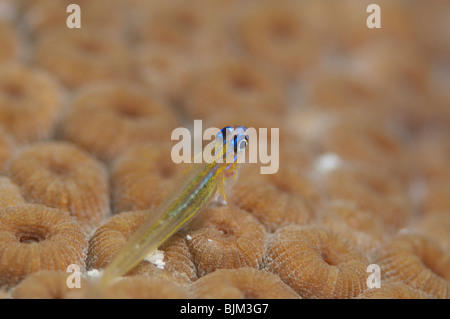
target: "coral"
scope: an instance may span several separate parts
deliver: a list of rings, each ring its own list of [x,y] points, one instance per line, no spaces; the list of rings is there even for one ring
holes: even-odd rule
[[[449,298],[450,294],[450,254],[442,249],[442,248],[429,238],[416,234],[401,234],[373,254],[373,261],[381,267],[382,280],[400,280],[412,287],[440,298]]]
[[[448,132],[440,130],[427,130],[422,134],[418,135],[416,142],[410,151],[411,153],[410,157],[414,158],[414,167],[417,177],[422,178],[431,184],[431,188],[433,188],[433,184],[444,182],[450,180],[450,170],[447,164],[450,159],[450,146],[445,143],[448,139]],[[438,113],[440,117],[444,117],[444,114]],[[431,114],[437,116],[437,114]]]
[[[263,1],[260,6],[253,6],[249,8],[249,12],[241,22],[242,43],[249,55],[274,66],[286,77],[291,77],[295,75],[317,61],[318,53],[317,41],[311,36],[303,22],[302,8],[292,2],[286,1],[282,1],[275,6],[269,1]]]
[[[321,43],[335,45],[338,50],[345,52],[365,45],[379,39],[382,40],[391,39],[397,42],[409,42],[413,41],[413,34],[411,26],[414,22],[409,10],[405,10],[405,8],[401,2],[382,1],[382,5],[386,12],[383,18],[383,27],[379,29],[376,35],[373,34],[372,29],[366,28],[358,28],[362,19],[367,19],[366,10],[371,1],[360,1],[357,3],[353,3],[346,1],[337,1],[333,3],[320,3],[317,12],[321,14],[319,23],[322,24],[319,36],[322,36]],[[332,28],[338,24],[339,27]],[[347,17],[344,19],[339,17]],[[385,25],[388,29],[384,29]],[[320,13],[325,12],[325,15]]]
[[[186,238],[183,231],[172,236],[168,241],[163,244],[160,248],[164,253],[164,258],[165,264],[164,268],[172,277],[176,282],[183,284],[187,282],[192,282],[198,279],[194,261],[189,248],[186,242]]]
[[[263,175],[264,183],[274,186],[277,191],[284,193],[291,197],[297,197],[304,201],[306,206],[313,207],[318,205],[320,201],[320,195],[314,182],[305,171],[299,168],[297,164],[292,165],[283,160],[282,165],[276,173]]]
[[[4,169],[5,164],[7,161],[9,159],[16,149],[16,142],[4,129],[0,127],[0,171],[3,171]]]
[[[280,166],[280,171],[274,175],[261,175],[256,167],[243,167],[238,181],[233,187],[230,199],[237,206],[244,210],[249,212],[259,220],[270,233],[279,227],[293,223],[301,225],[308,224],[312,219],[312,210],[311,203],[318,200],[314,187],[302,172],[294,166],[285,164]]]
[[[422,201],[421,206],[421,210],[426,213],[437,211],[450,211],[450,183],[448,179],[442,178],[434,179],[427,184],[427,188],[426,193]]]
[[[427,50],[427,52],[441,52],[444,54],[450,52],[450,43],[448,37],[449,33],[447,16],[450,12],[450,5],[445,1],[435,0],[429,3],[433,6],[431,8],[423,3],[415,3],[411,12],[412,18],[416,23],[412,29],[416,38]]]
[[[331,201],[323,206],[319,214],[320,223],[321,225],[329,228],[338,233],[356,247],[367,253],[368,257],[376,249],[380,247],[381,243],[386,239],[386,232],[381,221],[373,217],[373,215],[365,211],[358,209],[352,202],[340,201]]]
[[[322,141],[318,141],[323,153],[334,153],[346,160],[365,163],[368,165],[381,167],[401,180],[407,178],[411,164],[409,153],[405,151],[402,140],[398,137],[395,131],[389,128],[387,124],[380,119],[368,121],[367,116],[363,112],[356,112],[353,107],[348,111],[343,111],[340,117],[325,131]],[[330,84],[325,87],[337,87]],[[335,101],[337,99],[332,96],[331,100]],[[350,104],[347,102],[342,102],[346,105]],[[361,105],[360,101],[355,104]],[[360,100],[367,100],[367,98],[363,98]],[[350,95],[354,98],[355,94]],[[320,92],[324,92],[321,88]]]
[[[397,42],[392,39],[387,40],[379,40],[378,42],[369,44],[359,49],[355,53],[351,63],[358,65],[364,64],[367,67],[359,69],[358,76],[365,84],[370,86],[374,92],[371,96],[376,97],[371,102],[379,102],[378,106],[384,110],[380,114],[388,114],[388,116],[398,116],[400,127],[410,133],[416,132],[434,117],[433,112],[430,112],[419,92],[428,91],[431,85],[430,79],[427,75],[431,66],[430,61],[425,53],[421,50],[414,50],[414,44],[407,42]],[[406,95],[399,95],[397,87],[404,85],[410,86],[412,94]],[[384,84],[390,81],[397,83],[397,86],[386,87]],[[391,49],[394,44],[396,48],[395,52]],[[395,103],[390,103],[390,101],[395,101]]]
[[[175,117],[165,104],[156,97],[148,93],[145,88],[136,84],[116,82],[104,82],[81,89],[71,102],[70,107],[60,126],[61,135],[66,139],[74,142],[104,160],[111,160],[131,145],[146,142],[169,142],[172,129],[174,129],[177,122]]]
[[[97,229],[89,241],[89,249],[87,261],[87,269],[103,269],[110,263],[116,254],[128,239],[146,218],[146,211],[138,211],[136,212],[127,212],[116,215],[107,220],[107,222]]]
[[[9,179],[8,177],[0,176],[0,209],[6,207],[13,206],[17,206],[26,203],[22,195],[21,196],[20,188]]]
[[[19,44],[18,37],[13,30],[6,22],[0,21],[0,47],[2,48],[0,51],[0,63],[5,63],[14,59],[18,55],[19,49]]]
[[[11,298],[449,298],[450,208],[450,92],[448,88],[450,69],[450,5],[445,0],[409,1],[380,1],[382,29],[365,28],[370,1],[211,0],[76,0],[81,9],[81,28],[70,28],[77,19],[62,0],[0,0],[0,243],[0,297]],[[179,189],[193,164],[174,164],[178,143],[170,138],[177,126],[193,131],[192,120],[202,120],[202,129],[239,125],[257,129],[257,139],[251,135],[238,179],[227,178],[221,195],[210,202],[186,225],[123,277],[95,295],[95,278],[170,192]],[[68,289],[65,285],[67,264],[78,263],[82,269],[82,289]],[[382,289],[367,289],[368,264],[377,263],[382,267]],[[261,134],[268,128],[268,140]]]
[[[296,299],[300,298],[292,289],[281,281],[279,277],[269,272],[252,268],[239,268],[237,269],[220,269],[201,278],[194,282],[190,287],[194,294],[197,298],[216,299]]]
[[[374,218],[378,218],[382,221],[389,232],[394,232],[401,227],[405,225],[410,220],[412,211],[412,204],[401,182],[397,177],[389,174],[389,172],[381,168],[375,168],[364,164],[352,163],[344,163],[335,169],[328,172],[319,177],[323,187],[325,197],[329,199],[337,200],[345,200],[355,203],[356,207],[373,214]]]
[[[394,282],[392,283],[388,283],[382,284],[380,288],[369,289],[364,292],[358,296],[358,299],[431,299],[434,297],[420,290],[411,287],[401,282]]]
[[[13,286],[30,274],[42,270],[65,270],[70,264],[75,264],[84,269],[87,246],[87,241],[79,225],[60,210],[39,205],[24,205],[20,206],[3,208],[0,212],[0,286]]]
[[[349,110],[354,111],[365,106],[367,104],[376,102],[380,100],[379,92],[372,90],[368,84],[360,80],[360,77],[350,75],[343,69],[324,72],[318,72],[306,85],[308,97],[312,101],[322,109],[332,111],[342,111]],[[345,129],[350,130],[354,125],[353,121],[346,121],[344,127],[342,134],[346,133]]]
[[[436,212],[427,214],[420,216],[416,222],[408,227],[413,231],[418,232],[434,240],[435,241],[448,251],[450,251],[450,211],[443,211],[441,212]]]
[[[146,211],[137,211],[135,212],[125,212],[112,217],[105,223],[95,231],[89,242],[89,249],[87,261],[87,269],[103,269],[109,264],[120,249],[139,226],[142,224],[146,217]]]
[[[127,79],[131,77],[131,64],[128,52],[123,40],[110,34],[96,30],[89,32],[83,28],[78,30],[74,30],[56,29],[44,34],[38,39],[35,50],[34,56],[35,62],[53,73],[67,86],[71,88],[77,87],[88,82],[110,79]]]
[[[172,48],[147,45],[143,45],[136,50],[135,55],[135,67],[139,77],[146,85],[165,97],[177,101],[181,100],[184,95],[192,85],[192,80],[196,74],[196,68],[191,64],[189,59],[178,51]]]
[[[266,269],[278,275],[288,285],[292,288],[303,298],[354,298],[364,291],[367,277],[366,269],[369,263],[361,252],[346,242],[344,238],[330,230],[323,228],[301,228],[297,226],[287,226],[276,231],[269,240],[264,259],[264,264]]]
[[[41,204],[70,212],[85,229],[89,231],[96,227],[109,213],[109,196],[108,177],[104,166],[89,155],[74,145],[64,142],[45,142],[26,147],[16,154],[9,163],[6,171],[11,180],[19,186],[26,200],[30,202]]]
[[[6,21],[10,21],[17,17],[19,6],[17,2],[13,0],[1,0],[0,3],[1,10],[0,13],[0,19]]]
[[[10,293],[8,291],[1,289],[0,290],[0,299],[7,299],[11,298]]]
[[[113,284],[105,290],[100,298],[113,299],[185,299],[190,297],[186,289],[172,281],[167,279],[156,278],[152,278],[141,276],[133,276],[124,278]]]
[[[84,278],[80,276],[80,288],[69,288],[67,284],[67,280],[72,273],[64,271],[51,271],[43,270],[30,275],[15,287],[12,293],[13,298],[22,299],[64,299],[68,298],[77,290],[81,288],[85,289],[86,282]]]
[[[0,124],[20,142],[34,142],[47,137],[51,134],[54,124],[58,117],[59,112],[62,106],[62,99],[61,90],[57,82],[48,74],[35,68],[20,64],[8,64],[0,67]]]
[[[108,265],[130,237],[145,220],[152,211],[134,211],[132,212],[124,212],[109,219],[105,224],[98,228],[90,240],[87,262],[88,269],[103,269]],[[157,268],[146,261],[143,261],[127,274],[132,275],[148,275],[171,279],[181,283],[185,283],[196,278],[195,269],[185,242],[184,237],[175,235],[159,248],[164,252],[164,260],[165,264],[163,270]]]
[[[281,119],[286,103],[280,86],[263,67],[249,60],[232,60],[223,62],[208,69],[198,78],[202,79],[192,85],[192,89],[188,93],[184,107],[187,114],[194,119],[205,119],[208,124],[219,127],[223,127],[231,123],[239,125],[244,117],[247,127],[270,127],[270,122],[277,118]]]
[[[115,0],[105,0],[92,1],[86,0],[77,0],[75,4],[79,5],[83,12],[82,17],[82,29],[88,32],[94,32],[100,30],[111,33],[118,33],[124,25],[124,17],[120,11],[121,6],[119,1]],[[24,6],[25,24],[31,33],[37,37],[44,36],[53,30],[66,25],[67,15],[61,13],[65,13],[67,9],[67,4],[57,0],[42,0],[38,2],[32,1],[24,1]]]
[[[144,8],[138,13],[139,19],[136,26],[138,37],[141,42],[162,47],[169,47],[190,56],[195,61],[200,61],[203,59],[209,59],[222,52],[225,44],[222,36],[221,27],[217,18],[219,16],[215,10],[211,10],[211,2],[200,0],[194,0],[189,2],[189,6],[185,1],[177,1],[152,3],[144,4]]]
[[[156,207],[168,193],[171,189],[175,188],[179,178],[185,173],[187,169],[186,165],[176,164],[167,160],[171,155],[171,145],[167,144],[151,144],[147,143],[131,147],[114,161],[111,166],[112,177],[111,175],[113,205],[116,213],[124,211],[143,209],[152,209]]]
[[[187,229],[186,232],[191,238],[187,243],[197,270],[198,278],[218,269],[231,269],[245,267],[259,268],[264,252],[266,233],[263,227],[254,217],[232,205],[226,206],[218,206],[212,205],[201,211],[201,216],[192,222]]]

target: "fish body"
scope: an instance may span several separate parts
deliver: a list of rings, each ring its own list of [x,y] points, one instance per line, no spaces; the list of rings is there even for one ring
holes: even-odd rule
[[[203,207],[213,198],[218,189],[223,195],[225,177],[236,176],[239,165],[238,156],[247,145],[248,141],[244,127],[226,127],[217,134],[215,141],[215,151],[213,155],[217,158],[210,163],[196,164],[179,183],[176,189],[169,194],[143,224],[131,237],[104,271],[99,280],[96,291],[98,294],[105,287],[117,278],[124,275],[134,267],[150,253],[155,250],[183,226]]]

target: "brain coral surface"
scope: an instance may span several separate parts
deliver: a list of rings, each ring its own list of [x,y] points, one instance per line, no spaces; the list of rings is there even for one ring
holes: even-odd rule
[[[366,24],[368,1],[208,1],[80,0],[82,28],[67,28],[66,4],[57,0],[2,0],[0,12],[0,298],[87,298],[95,276],[105,268],[137,229],[186,174],[190,164],[175,164],[171,157],[172,147],[171,132],[178,127],[192,128],[195,120],[202,120],[203,128],[239,125],[268,130],[269,150],[260,147],[263,141],[250,141],[250,146],[258,145],[258,163],[243,163],[237,180],[227,190],[227,205],[215,201],[200,211],[193,221],[166,241],[158,250],[101,293],[100,298],[450,298],[450,95],[447,88],[450,77],[450,4],[443,1],[412,2],[380,0],[382,29],[369,29]],[[80,290],[67,285],[68,270],[81,272]],[[382,287],[372,289],[367,284],[372,269],[378,269]],[[265,155],[278,163],[276,174],[261,174],[260,168],[276,162],[263,161]]]

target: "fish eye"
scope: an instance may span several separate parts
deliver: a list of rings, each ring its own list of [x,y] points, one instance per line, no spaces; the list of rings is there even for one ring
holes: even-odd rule
[[[247,147],[248,143],[248,141],[246,137],[245,139],[244,139],[240,141],[238,149],[241,150],[245,149]]]
[[[224,146],[229,142],[231,147],[229,151],[224,151],[224,156],[227,156],[230,152],[234,151],[234,154],[238,154],[247,147],[248,143],[248,135],[245,134],[246,127],[242,126],[236,126],[234,127],[226,126],[219,131],[216,136],[216,142],[222,141]],[[228,147],[224,148],[228,149]]]
[[[232,144],[233,144],[235,153],[239,153],[244,149],[245,149],[248,144],[248,138],[247,136],[243,137],[238,143],[238,138],[236,135]]]

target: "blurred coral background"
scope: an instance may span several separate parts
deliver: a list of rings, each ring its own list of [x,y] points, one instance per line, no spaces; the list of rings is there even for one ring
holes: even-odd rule
[[[186,169],[170,160],[171,131],[178,126],[191,128],[194,120],[203,119],[203,128],[237,125],[259,128],[279,128],[279,171],[274,175],[260,175],[259,164],[244,164],[226,207],[206,207],[199,218],[163,245],[166,266],[160,269],[144,261],[115,287],[105,292],[104,298],[450,298],[450,2],[443,0],[340,0],[330,1],[228,0],[97,0],[93,1],[23,0],[0,0],[0,208],[0,296],[19,298],[77,298],[86,296],[65,286],[67,263],[79,263],[85,271],[104,268],[141,222],[158,205]],[[368,29],[366,7],[373,2],[381,7],[381,29]],[[81,29],[69,29],[66,25],[68,4],[77,3],[81,9]],[[381,266],[382,288],[367,289],[368,264]],[[56,209],[66,220],[58,219],[40,205]],[[64,250],[66,240],[78,243],[69,251]],[[69,237],[58,237],[63,226]],[[47,263],[48,255],[62,256]]]

